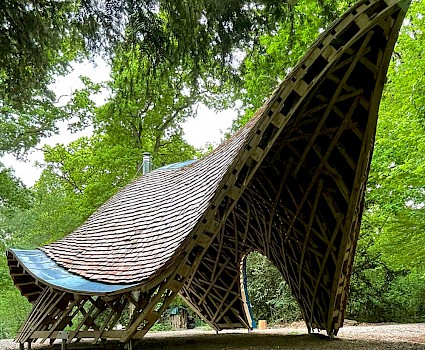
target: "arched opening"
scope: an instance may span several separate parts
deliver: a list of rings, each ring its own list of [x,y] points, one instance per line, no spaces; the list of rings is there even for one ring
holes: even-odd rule
[[[302,320],[302,313],[298,303],[292,294],[288,285],[280,272],[267,257],[257,252],[252,252],[243,259],[243,274],[246,288],[244,292],[247,294],[247,298],[251,307],[251,315],[256,322],[261,319],[265,319],[269,324],[288,323]]]

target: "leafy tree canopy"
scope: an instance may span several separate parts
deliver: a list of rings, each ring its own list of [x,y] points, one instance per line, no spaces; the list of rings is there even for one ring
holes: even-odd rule
[[[0,28],[0,99],[1,105],[19,109],[27,103],[31,101],[34,95],[44,95],[48,89],[48,85],[53,82],[55,74],[61,74],[65,73],[71,60],[91,52],[95,53],[106,52],[117,39],[117,35],[121,29],[118,22],[121,18],[114,18],[115,13],[123,15],[126,8],[108,1],[67,0],[63,1],[51,0],[5,0],[0,7],[0,20],[2,24]]]
[[[424,2],[414,2],[411,7],[408,19],[400,35],[388,76],[388,81],[381,104],[375,149],[369,179],[365,218],[373,228],[372,232],[375,242],[375,250],[382,252],[383,258],[395,268],[417,268],[425,265],[425,237],[423,233],[425,229],[425,113],[425,78],[423,73],[425,69],[425,20],[423,15],[425,8]]]
[[[52,74],[63,72],[71,58],[75,58],[78,52],[93,52],[113,53],[117,43],[124,46],[138,44],[140,50],[150,58],[153,66],[162,61],[181,64],[189,61],[192,66],[192,74],[195,79],[200,73],[205,62],[216,63],[222,67],[231,65],[235,48],[254,45],[260,34],[275,28],[277,24],[285,21],[294,22],[293,14],[302,12],[305,5],[298,5],[298,1],[259,0],[255,1],[237,0],[224,2],[215,0],[178,1],[154,0],[143,1],[123,0],[100,0],[58,1],[52,0],[28,1],[6,0],[0,9],[0,18],[3,24],[0,30],[0,77],[1,81],[0,100],[4,104],[15,108],[30,100],[36,91],[43,92],[52,80]],[[334,19],[337,13],[332,1],[317,1],[321,13],[329,19]]]
[[[144,62],[145,78],[154,84],[158,74],[167,74],[165,67],[173,71],[181,69],[185,72],[185,85],[204,91],[224,92],[230,88],[222,83],[231,79],[234,85],[238,79],[237,69],[240,58],[248,48],[256,48],[262,34],[273,31],[281,31],[283,27],[290,32],[289,39],[304,27],[300,26],[310,14],[316,13],[326,23],[335,18],[346,5],[324,0],[313,2],[309,1],[245,0],[222,1],[212,0],[193,1],[179,0],[175,1],[161,0],[136,1],[130,0],[68,0],[64,1],[48,0],[34,1],[6,0],[0,9],[0,19],[3,24],[0,29],[0,121],[0,154],[8,152],[21,156],[37,145],[40,139],[57,132],[56,123],[60,120],[69,119],[71,115],[56,105],[57,98],[49,88],[57,74],[65,74],[71,61],[79,57],[86,57],[91,53],[100,53],[112,60],[124,60],[123,52],[129,52],[133,55],[137,49]],[[216,102],[209,105],[216,107],[220,105]],[[220,104],[226,103],[222,97]]]
[[[121,51],[114,61],[109,87],[112,95],[105,105],[96,108],[90,102],[88,92],[97,88],[87,81],[87,91],[80,92],[74,97],[73,110],[81,114],[81,127],[87,124],[93,125],[94,133],[91,138],[83,137],[67,145],[45,146],[45,169],[40,184],[53,181],[58,184],[74,211],[84,218],[88,216],[118,190],[137,177],[141,175],[142,156],[144,152],[152,152],[153,162],[156,167],[197,157],[197,151],[184,140],[181,123],[194,114],[194,105],[198,96],[191,87],[187,72],[181,68],[172,69],[166,65],[156,66],[156,72],[160,73],[149,76],[151,68],[150,64],[137,47],[129,52]]]
[[[15,177],[14,172],[11,168],[6,168],[0,161],[0,207],[27,207],[30,203],[30,198],[29,191],[25,187],[21,181]]]
[[[316,1],[298,1],[292,11],[288,14],[288,18],[277,22],[275,28],[260,36],[258,40],[258,44],[249,49],[241,65],[240,72],[242,83],[242,88],[235,92],[234,98],[242,101],[239,117],[234,122],[232,130],[237,130],[248,121],[256,110],[262,105],[279,83],[295,65],[311,43],[315,40],[320,32],[329,25],[331,21],[345,11],[353,1],[326,2]]]

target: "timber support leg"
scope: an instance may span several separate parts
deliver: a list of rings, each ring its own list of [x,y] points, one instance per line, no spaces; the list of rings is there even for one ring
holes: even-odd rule
[[[131,338],[125,345],[125,349],[128,350],[133,350],[133,341]]]

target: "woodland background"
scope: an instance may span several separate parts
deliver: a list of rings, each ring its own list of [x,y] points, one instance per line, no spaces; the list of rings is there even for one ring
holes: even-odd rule
[[[75,131],[93,128],[93,134],[70,143],[43,147],[42,174],[34,186],[28,189],[10,168],[0,163],[0,339],[13,337],[31,307],[13,285],[8,272],[5,255],[6,248],[34,248],[61,238],[77,227],[109,197],[139,175],[143,152],[151,152],[155,166],[201,157],[212,149],[210,145],[198,150],[184,140],[181,124],[195,115],[200,101],[216,111],[237,107],[238,114],[228,135],[241,127],[291,69],[320,32],[352,5],[354,1],[304,0],[234,0],[230,1],[208,0],[102,0],[57,1],[53,0],[8,0],[0,4],[0,155],[11,154],[22,159],[39,147],[41,139],[58,132],[58,122],[67,122],[69,129]],[[368,183],[360,238],[352,277],[347,317],[365,322],[425,322],[425,17],[425,2],[413,0],[393,56],[381,105],[374,154]],[[273,322],[287,322],[300,318],[299,310],[277,270],[262,256],[253,253],[248,261],[248,284],[255,315]],[[111,67],[111,73],[104,83],[96,84],[83,76],[84,88],[74,92],[67,103],[61,105],[51,86],[57,77],[68,73],[71,63],[101,56]],[[110,91],[106,104],[97,107],[91,98],[103,89]]]

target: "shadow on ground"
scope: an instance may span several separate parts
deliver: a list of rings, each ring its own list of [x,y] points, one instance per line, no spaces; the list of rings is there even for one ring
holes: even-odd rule
[[[156,350],[160,349],[181,350],[252,350],[256,349],[267,350],[296,350],[307,349],[311,350],[320,349],[340,349],[355,350],[359,349],[378,350],[390,350],[394,349],[401,350],[425,350],[425,344],[411,343],[407,342],[354,340],[340,339],[329,340],[329,338],[322,335],[315,334],[309,335],[304,334],[300,335],[287,335],[264,334],[253,333],[251,334],[232,334],[204,335],[172,336],[162,338],[158,337],[146,338],[133,346],[134,350]],[[86,343],[72,344],[68,346],[68,349],[82,349],[107,350],[124,349],[123,344],[116,342],[109,341],[95,345]],[[52,349],[60,349],[60,345],[53,345]]]

